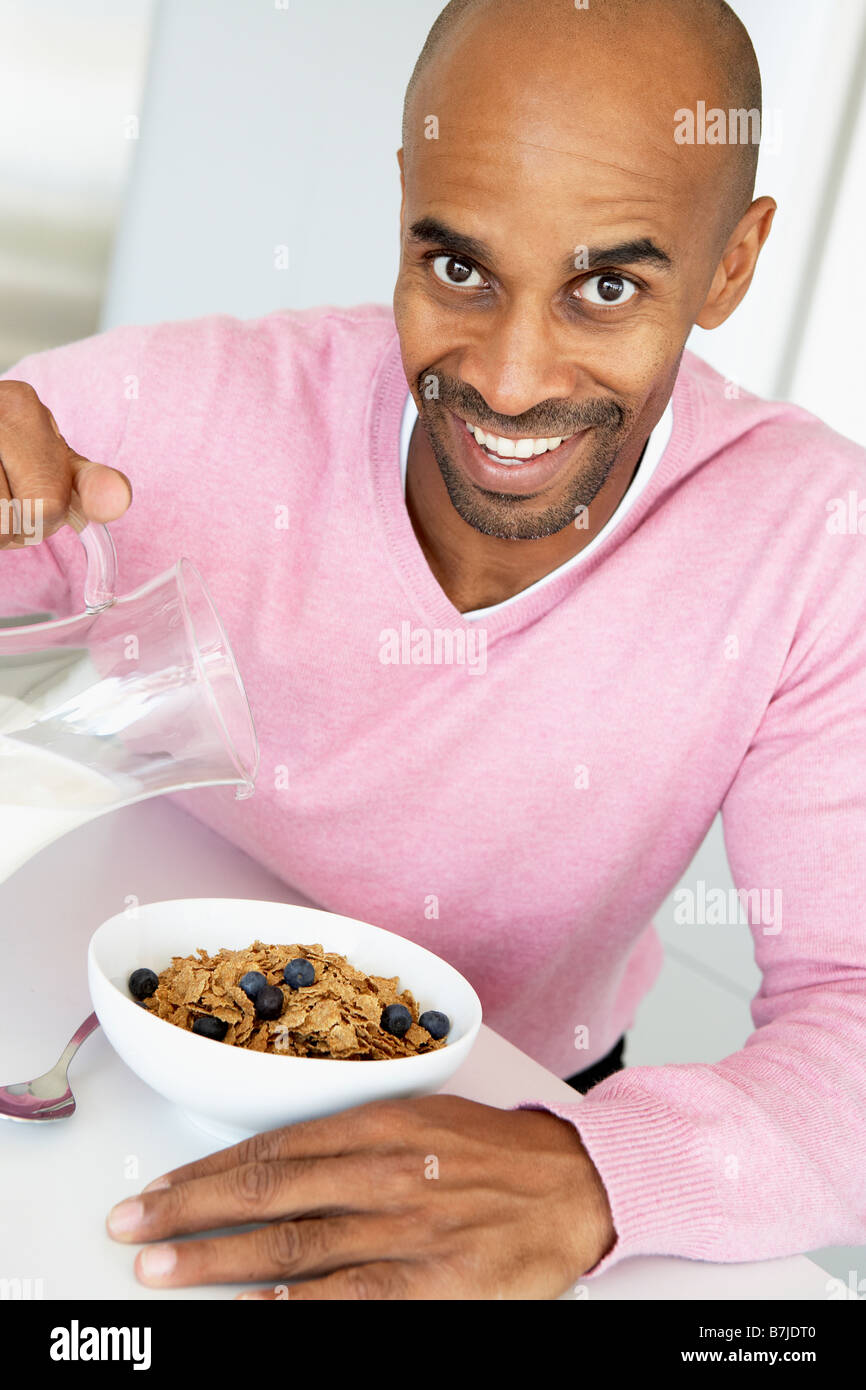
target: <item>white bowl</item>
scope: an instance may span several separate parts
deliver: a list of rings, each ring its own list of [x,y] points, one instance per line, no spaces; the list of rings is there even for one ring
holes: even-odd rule
[[[102,924],[91,937],[88,953],[88,980],[94,1008],[109,1041],[128,1066],[151,1087],[184,1110],[193,1123],[231,1144],[253,1133],[329,1114],[377,1099],[415,1096],[437,1091],[467,1058],[481,1025],[481,1004],[474,990],[456,969],[426,949],[385,929],[316,909],[258,900],[205,898],[156,902],[119,913]],[[231,1047],[177,1027],[141,1008],[127,990],[128,975],[141,966],[161,972],[175,956],[192,955],[200,946],[212,954],[221,948],[242,949],[257,939],[272,944],[320,944],[370,974],[399,977],[400,989],[410,989],[420,1008],[443,1011],[452,1023],[446,1047],[412,1057],[367,1061],[295,1057]]]

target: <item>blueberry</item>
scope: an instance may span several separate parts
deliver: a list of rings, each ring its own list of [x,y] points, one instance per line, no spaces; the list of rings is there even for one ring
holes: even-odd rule
[[[224,1039],[228,1030],[228,1024],[224,1021],[212,1016],[203,1015],[195,1018],[192,1028],[192,1032],[205,1037],[220,1041]]]
[[[403,1037],[413,1022],[411,1014],[405,1006],[398,1004],[387,1005],[381,1014],[380,1025],[383,1030],[397,1037]]]
[[[419,1016],[419,1026],[424,1027],[435,1041],[444,1038],[450,1030],[451,1024],[450,1020],[444,1013],[433,1010],[427,1010]]]
[[[261,989],[267,983],[265,975],[257,971],[249,971],[242,976],[238,982],[239,986],[249,999],[254,1000]]]
[[[288,962],[284,969],[284,977],[287,985],[294,990],[315,983],[315,970],[312,962],[305,958],[297,958]]]
[[[255,1012],[258,1019],[271,1020],[278,1018],[282,1013],[284,1004],[284,997],[282,992],[278,987],[265,984],[257,993],[255,997]]]
[[[128,987],[134,998],[141,1001],[153,995],[157,988],[159,983],[157,974],[148,968],[141,968],[132,972],[128,980]]]

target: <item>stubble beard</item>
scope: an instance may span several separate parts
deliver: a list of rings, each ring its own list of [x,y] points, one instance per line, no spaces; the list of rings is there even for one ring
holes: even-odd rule
[[[594,428],[589,437],[594,442],[591,455],[562,497],[539,512],[531,511],[534,498],[487,492],[470,483],[453,463],[449,452],[434,425],[427,430],[433,453],[453,506],[465,522],[483,535],[510,540],[539,540],[560,532],[572,525],[582,509],[588,509],[608,479],[618,456],[616,441],[622,431]]]

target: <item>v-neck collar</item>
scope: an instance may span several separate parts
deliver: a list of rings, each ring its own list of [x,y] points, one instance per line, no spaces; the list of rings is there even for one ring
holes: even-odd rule
[[[449,599],[432,572],[414,530],[404,496],[399,455],[400,428],[408,385],[403,367],[396,329],[381,361],[372,386],[367,434],[377,512],[398,580],[412,604],[437,626],[468,629],[483,627],[489,639],[523,627],[554,606],[633,532],[669,479],[689,453],[696,431],[696,417],[700,404],[685,373],[680,369],[672,396],[673,427],[668,444],[644,490],[618,524],[588,554],[584,564],[567,567],[540,588],[531,587],[504,606],[470,620]]]

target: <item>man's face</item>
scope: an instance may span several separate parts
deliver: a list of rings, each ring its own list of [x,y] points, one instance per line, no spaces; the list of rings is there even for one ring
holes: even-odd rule
[[[515,37],[487,29],[483,64],[465,44],[455,57],[435,62],[416,99],[413,148],[400,156],[404,187],[401,266],[393,300],[404,368],[451,502],[463,519],[482,534],[532,540],[563,530],[596,496],[619,459],[630,457],[632,466],[669,397],[685,342],[710,286],[720,250],[718,207],[673,139],[677,84],[667,76],[641,81],[638,64],[653,64],[644,46],[623,41],[599,51],[605,77],[576,82],[574,70],[590,53],[564,50],[557,65],[546,48],[543,67],[529,61],[525,79],[516,80],[515,65],[528,55],[514,52]],[[438,139],[425,139],[425,117],[438,115]],[[479,441],[466,424],[496,438]]]

